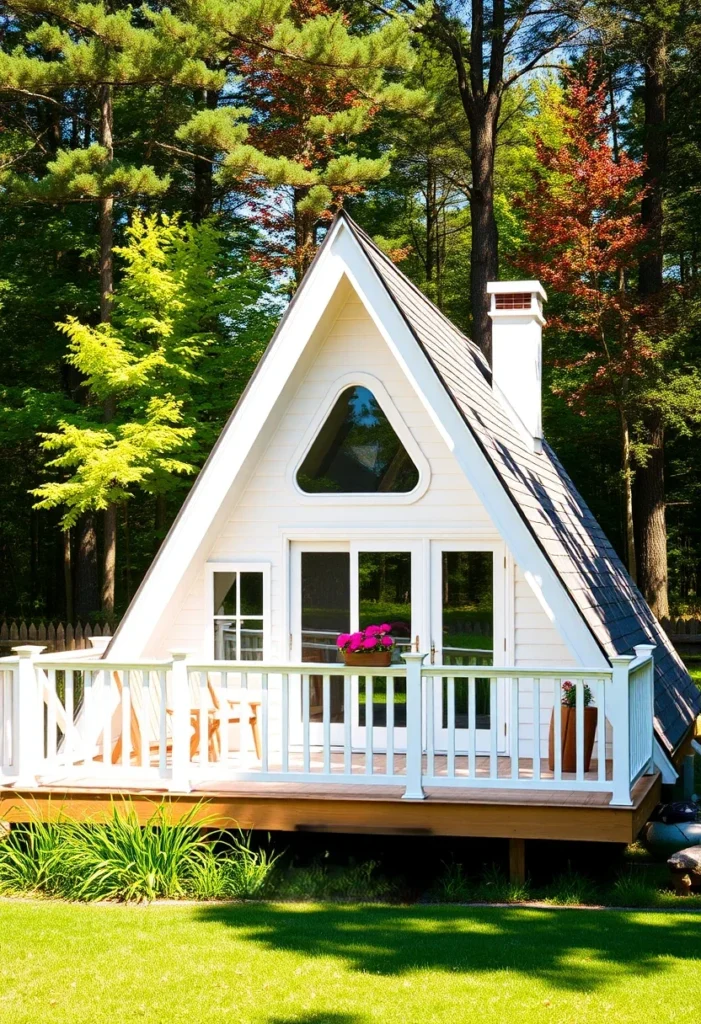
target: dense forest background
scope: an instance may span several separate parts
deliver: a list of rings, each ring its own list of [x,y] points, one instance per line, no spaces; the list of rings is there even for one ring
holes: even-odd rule
[[[701,149],[701,3],[670,0],[518,0],[413,3],[404,0],[150,0],[137,8],[121,1],[17,0],[0,3],[0,617],[114,619],[123,613],[337,209],[343,205],[429,297],[490,355],[485,281],[498,277],[540,277],[549,292],[545,338],[545,433],[659,615],[701,608]]]

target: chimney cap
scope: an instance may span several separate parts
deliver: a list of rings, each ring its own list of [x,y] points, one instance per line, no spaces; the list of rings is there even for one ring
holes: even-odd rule
[[[547,301],[547,294],[539,281],[535,280],[523,280],[521,281],[495,281],[487,283],[487,293],[492,294],[515,293],[535,293],[539,295],[543,301]]]

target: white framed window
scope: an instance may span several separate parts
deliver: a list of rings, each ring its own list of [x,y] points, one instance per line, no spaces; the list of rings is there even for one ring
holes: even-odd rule
[[[207,648],[215,660],[236,661],[263,661],[268,655],[270,639],[269,615],[270,601],[270,567],[268,563],[219,562],[207,564],[206,580],[208,617],[207,632]]]

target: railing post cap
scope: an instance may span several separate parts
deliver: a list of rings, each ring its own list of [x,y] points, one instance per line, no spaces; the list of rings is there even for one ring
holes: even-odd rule
[[[408,662],[422,662],[427,657],[427,653],[411,652],[401,654],[402,659]]]
[[[634,655],[617,655],[609,657],[609,660],[612,665],[626,666],[636,660]]]
[[[179,648],[170,650],[170,657],[175,661],[180,661],[185,659],[194,652],[190,649],[186,649]]]
[[[656,649],[657,645],[653,643],[644,643],[640,644],[634,645],[633,650],[636,652],[636,656],[639,651],[646,653],[650,653]]]
[[[12,651],[17,654],[21,658],[30,658],[41,653],[42,651],[46,649],[46,645],[25,644],[13,647]]]

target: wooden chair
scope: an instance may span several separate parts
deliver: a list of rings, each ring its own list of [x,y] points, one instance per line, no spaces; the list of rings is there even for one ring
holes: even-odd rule
[[[261,743],[259,721],[259,710],[262,700],[257,691],[240,688],[227,689],[214,685],[208,676],[207,687],[212,704],[204,709],[208,717],[207,728],[208,756],[210,761],[220,760],[222,751],[221,727],[228,728],[230,724],[241,724],[243,707],[248,706],[248,714],[243,713],[244,721],[246,717],[252,733],[256,757],[261,760]],[[191,735],[190,740],[190,759],[194,759],[200,750],[200,718],[203,709],[198,705],[190,708]],[[167,708],[167,713],[172,715],[172,709]]]
[[[242,724],[246,718],[251,729],[256,756],[260,761],[261,757],[261,742],[259,720],[259,710],[263,699],[257,691],[240,688],[225,689],[214,685],[208,677],[207,684],[214,708],[213,722],[214,726],[210,741],[212,747],[213,759],[218,760],[221,756],[221,723],[226,729],[231,724]],[[241,736],[241,744],[243,747],[243,736]],[[247,705],[248,712],[243,711]]]

